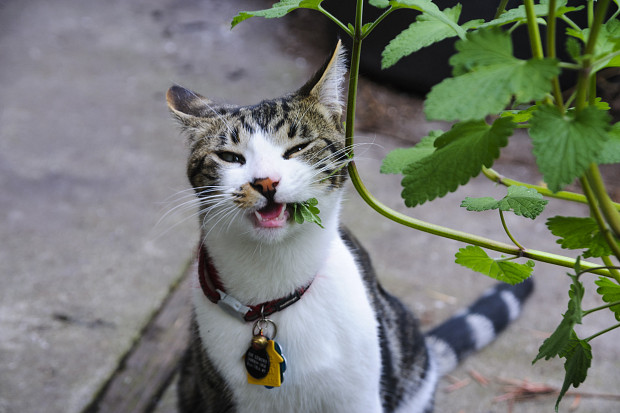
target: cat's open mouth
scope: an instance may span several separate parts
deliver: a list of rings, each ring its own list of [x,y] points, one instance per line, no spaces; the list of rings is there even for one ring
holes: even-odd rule
[[[281,203],[270,202],[265,207],[254,212],[256,226],[267,228],[278,228],[285,225],[290,215],[289,211],[287,209],[287,204]]]

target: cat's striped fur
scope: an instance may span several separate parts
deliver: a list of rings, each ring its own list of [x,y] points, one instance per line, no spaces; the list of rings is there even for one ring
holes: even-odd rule
[[[293,305],[270,316],[278,326],[277,341],[283,346],[288,365],[283,386],[272,390],[247,383],[242,358],[252,337],[252,325],[233,317],[205,298],[200,288],[193,292],[194,310],[191,347],[183,360],[178,392],[182,412],[431,412],[438,378],[457,363],[464,355],[485,345],[519,313],[521,304],[533,288],[530,280],[516,287],[499,286],[487,293],[471,307],[423,336],[415,316],[398,300],[384,291],[376,279],[368,255],[351,234],[340,230],[338,221],[347,160],[341,121],[342,105],[340,88],[345,73],[340,43],[327,63],[305,86],[291,95],[246,107],[217,105],[192,92],[176,86],[167,91],[168,104],[188,138],[191,146],[187,170],[200,210],[202,240],[228,294],[249,306],[286,296],[302,286],[312,283],[307,293]],[[292,205],[317,197],[325,229],[311,223],[297,224],[292,218]]]

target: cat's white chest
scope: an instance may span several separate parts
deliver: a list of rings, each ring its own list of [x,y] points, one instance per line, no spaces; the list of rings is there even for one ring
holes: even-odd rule
[[[239,412],[344,412],[353,411],[380,412],[379,379],[381,375],[380,353],[376,320],[354,260],[340,239],[334,241],[328,258],[309,289],[297,303],[269,317],[278,326],[276,340],[282,348],[287,364],[282,387],[270,389],[248,383],[243,357],[250,345],[253,323],[244,323],[234,318],[206,299],[199,288],[195,293],[194,300],[201,338],[208,356],[229,385]]]

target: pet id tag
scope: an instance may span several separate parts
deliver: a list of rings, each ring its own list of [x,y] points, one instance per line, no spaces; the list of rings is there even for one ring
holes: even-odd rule
[[[273,338],[278,330],[272,320],[261,319],[256,322],[254,326],[253,336],[250,347],[247,351],[244,357],[247,374],[248,383],[252,384],[263,385],[268,388],[278,387],[282,384],[284,371],[286,368],[286,363],[280,345],[272,339],[270,339],[263,334],[263,328],[269,323],[274,329]]]

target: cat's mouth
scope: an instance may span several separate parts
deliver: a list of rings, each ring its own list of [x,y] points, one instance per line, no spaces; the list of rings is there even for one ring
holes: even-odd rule
[[[258,227],[267,228],[276,228],[283,227],[287,222],[290,215],[286,203],[269,202],[266,206],[254,212],[255,223]]]

